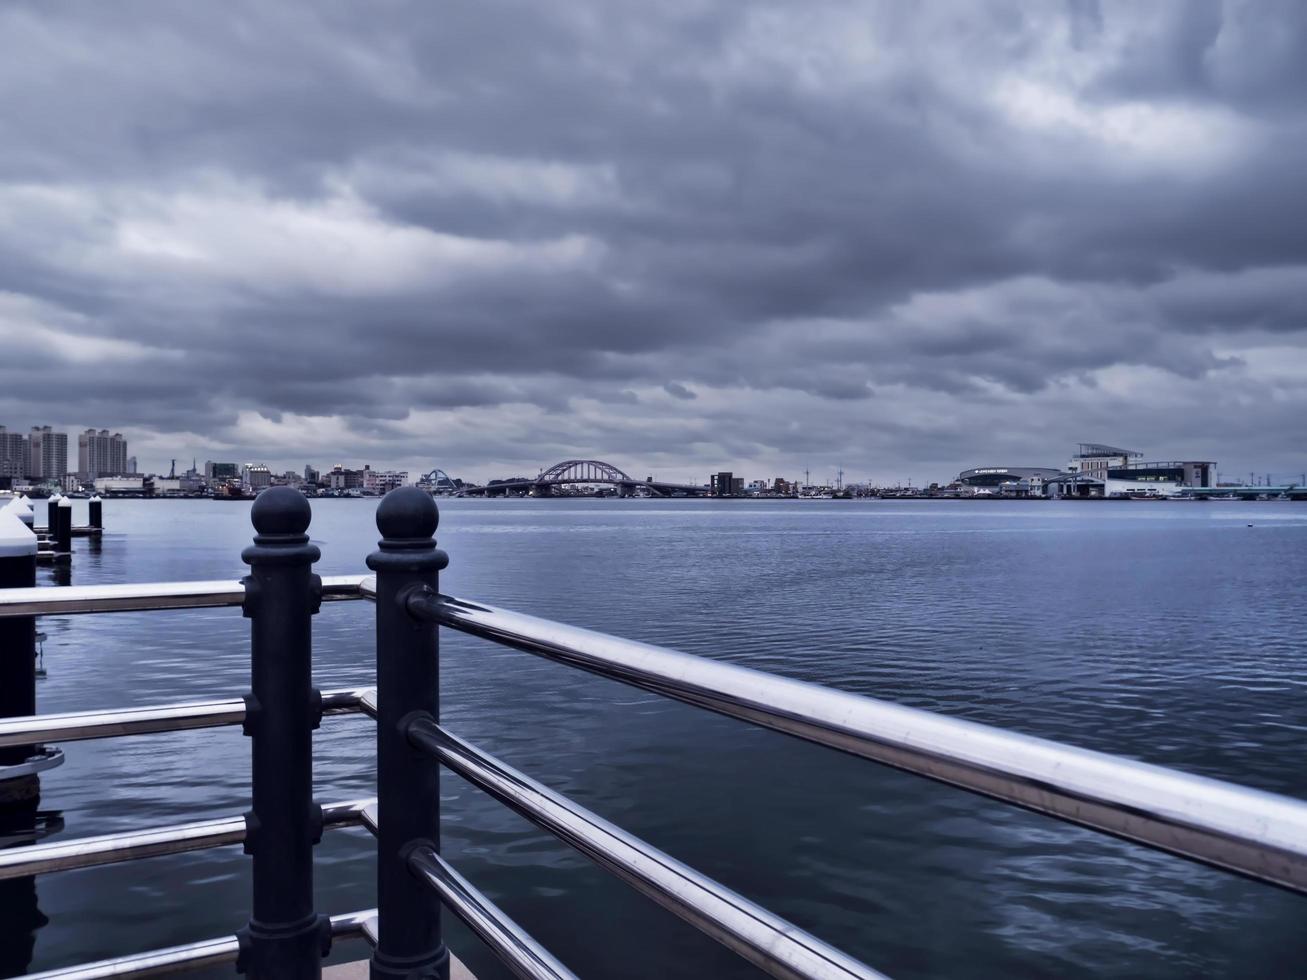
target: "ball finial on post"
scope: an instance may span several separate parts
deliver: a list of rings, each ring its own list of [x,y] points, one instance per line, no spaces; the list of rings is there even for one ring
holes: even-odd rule
[[[407,541],[429,541],[434,535],[439,523],[439,513],[437,505],[431,495],[416,487],[410,486],[395,489],[384,496],[376,512],[376,524],[383,537],[382,545]]]
[[[251,521],[259,537],[282,538],[304,536],[310,524],[312,515],[310,504],[303,494],[290,487],[271,487],[261,492],[255,500],[251,508]]]

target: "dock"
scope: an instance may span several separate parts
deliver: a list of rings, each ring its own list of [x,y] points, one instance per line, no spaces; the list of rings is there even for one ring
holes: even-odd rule
[[[103,536],[103,501],[97,496],[88,499],[88,525],[76,525],[72,523],[72,498],[56,495],[47,500],[47,523],[43,526],[35,525],[35,507],[27,496],[12,498],[0,511],[12,515],[36,535],[37,547],[36,560],[38,564],[62,565],[71,563],[73,554],[72,538],[88,538],[97,541]]]

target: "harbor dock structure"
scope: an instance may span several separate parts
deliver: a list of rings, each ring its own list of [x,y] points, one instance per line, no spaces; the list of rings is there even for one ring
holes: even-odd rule
[[[75,537],[100,537],[104,531],[102,498],[97,495],[88,499],[88,523],[84,525],[70,525],[70,536]],[[72,505],[71,498],[56,494],[47,500],[47,526],[34,528],[38,533],[51,535],[55,534],[55,517],[49,516],[56,513],[56,509],[62,502],[71,509]],[[26,497],[16,498],[27,502]]]
[[[98,541],[103,533],[103,505],[99,497],[93,497],[88,502],[88,525],[75,526],[73,522],[71,498],[55,496],[47,502],[47,524],[43,527],[36,526],[34,510],[27,497],[14,497],[0,508],[0,512],[12,513],[24,524],[35,532],[38,544],[37,561],[43,564],[69,564],[73,556],[72,537],[87,537]]]
[[[58,502],[50,508],[52,524],[50,529],[38,529],[34,527],[34,513],[29,502],[24,498],[15,498],[0,509],[0,513],[11,515],[31,531],[37,544],[36,561],[40,563],[50,563],[65,564],[71,560],[71,507],[60,507]]]
[[[319,550],[309,542],[310,504],[297,491],[276,487],[262,493],[250,511],[257,535],[243,554],[251,573],[242,580],[46,588],[0,587],[0,622],[30,622],[40,616],[222,607],[241,608],[251,623],[251,692],[211,701],[0,719],[0,749],[240,724],[252,745],[252,807],[246,815],[0,850],[0,881],[241,842],[252,859],[252,901],[247,925],[232,935],[85,966],[75,976],[128,976],[231,962],[253,980],[320,977],[322,959],[334,942],[357,938],[371,944],[370,978],[447,978],[451,960],[441,929],[442,908],[460,918],[517,976],[543,979],[575,976],[445,860],[440,849],[437,767],[442,765],[772,976],[806,980],[869,979],[883,975],[508,765],[441,725],[439,714],[439,631],[449,628],[599,676],[1144,846],[1307,896],[1307,802],[579,628],[440,593],[438,576],[448,560],[433,539],[440,519],[434,500],[411,486],[385,496],[375,515],[383,540],[367,561],[371,575],[320,577],[311,571]],[[319,692],[311,687],[312,627],[321,603],[362,600],[375,606],[376,685]],[[312,733],[326,717],[364,714],[376,724],[376,798],[318,803],[312,797]],[[323,829],[361,825],[377,839],[377,908],[324,915],[314,905],[312,853]],[[13,518],[5,526],[29,559],[31,533]],[[27,626],[2,651],[30,658]]]

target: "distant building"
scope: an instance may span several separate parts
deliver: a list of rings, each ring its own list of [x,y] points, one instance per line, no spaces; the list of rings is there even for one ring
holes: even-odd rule
[[[129,475],[138,474],[137,458],[134,455],[127,458],[126,468]]]
[[[353,470],[344,468],[341,464],[336,464],[328,475],[328,485],[333,490],[342,490],[363,489],[365,475],[371,470],[367,464],[362,470]]]
[[[152,496],[185,496],[199,493],[203,485],[199,478],[184,475],[180,477],[156,477],[149,481],[152,487]]]
[[[1215,486],[1215,463],[1208,461],[1153,461],[1108,468],[1103,488],[1104,495],[1110,497],[1117,496],[1154,495],[1169,496],[1177,494],[1184,487],[1209,488]]]
[[[28,453],[27,441],[21,433],[9,433],[5,426],[0,426],[0,478],[9,481],[26,477]]]
[[[115,477],[99,477],[94,482],[95,490],[101,497],[124,496],[144,496],[152,494],[154,490],[153,481],[142,476],[129,476]]]
[[[975,494],[996,493],[1023,496],[1032,494],[1042,495],[1045,482],[1061,476],[1062,472],[1054,468],[1038,467],[994,467],[972,468],[960,473],[955,482]]]
[[[247,463],[242,469],[241,477],[242,483],[253,489],[258,489],[270,486],[272,482],[272,475],[269,467],[262,464],[253,464]]]
[[[55,433],[49,425],[41,427],[32,427],[28,439],[28,459],[26,475],[29,479],[61,483],[68,472],[68,438],[66,433]]]
[[[383,494],[391,490],[408,484],[408,471],[373,471],[366,466],[363,474],[362,489],[366,492]]]
[[[715,496],[735,496],[743,493],[744,481],[742,477],[736,479],[730,471],[723,471],[710,475],[710,492]]]
[[[212,486],[228,481],[239,479],[241,475],[241,468],[236,462],[223,462],[207,461],[203,470],[205,482]]]
[[[303,483],[310,485],[317,485],[320,481],[320,473],[310,465],[305,465],[303,473]]]
[[[1068,463],[1068,471],[1095,480],[1106,481],[1108,469],[1128,466],[1131,460],[1143,457],[1141,452],[1092,443],[1079,443],[1077,452]]]
[[[1046,495],[1098,497],[1170,496],[1180,493],[1183,488],[1209,488],[1215,486],[1215,463],[1211,461],[1143,461],[1141,452],[1091,443],[1081,443],[1069,464],[1068,471],[1054,480],[1047,481]]]
[[[78,472],[83,480],[93,480],[100,476],[123,475],[128,474],[127,461],[127,442],[121,433],[110,434],[107,429],[98,430],[88,429],[78,435]]]

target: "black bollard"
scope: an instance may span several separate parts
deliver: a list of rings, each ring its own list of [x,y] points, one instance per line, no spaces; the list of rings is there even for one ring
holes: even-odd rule
[[[64,555],[66,560],[71,560],[72,544],[72,504],[69,498],[65,497],[60,499],[56,512],[57,526],[53,529],[54,537],[54,549],[57,555]]]
[[[0,717],[26,716],[35,714],[35,617],[0,618]],[[0,588],[28,588],[35,586],[37,541],[35,534],[9,510],[0,511]],[[0,805],[36,794],[36,776],[30,776],[0,783]],[[35,751],[35,746],[0,747],[0,767],[24,763]]]
[[[251,919],[241,932],[238,970],[257,980],[321,978],[321,960],[330,948],[329,918],[314,913],[312,851],[322,832],[322,810],[312,797],[312,732],[321,718],[321,698],[311,686],[311,619],[321,604],[321,580],[311,570],[320,550],[309,542],[310,506],[302,494],[284,486],[261,492],[250,512],[257,535],[241,556],[252,570],[245,580],[244,614],[251,620],[251,692],[247,697],[246,735],[252,737],[252,810],[246,815],[247,835],[245,849],[253,859],[253,902]]]
[[[91,497],[88,503],[88,526],[93,529],[99,530],[103,530],[102,500],[97,495]]]
[[[52,541],[56,538],[57,516],[57,507],[61,496],[56,492],[47,500],[47,518],[46,533]]]
[[[371,961],[370,978],[449,978],[449,954],[441,935],[439,900],[434,892],[410,871],[406,859],[415,846],[426,845],[439,852],[439,792],[437,764],[408,741],[407,732],[414,718],[438,718],[438,639],[436,626],[408,613],[409,596],[438,588],[438,572],[449,563],[445,553],[437,549],[433,536],[438,524],[438,508],[429,494],[412,486],[388,492],[377,509],[376,521],[383,538],[366,563],[376,573],[377,667],[378,907],[381,936]]]

